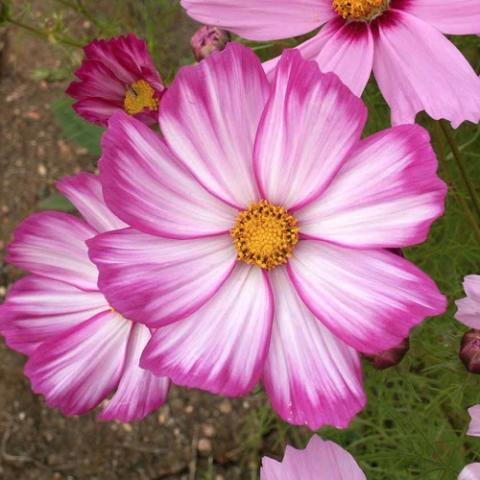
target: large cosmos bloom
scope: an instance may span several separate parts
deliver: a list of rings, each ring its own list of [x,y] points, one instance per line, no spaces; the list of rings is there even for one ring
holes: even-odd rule
[[[480,329],[480,275],[469,275],[464,278],[464,282],[463,284],[465,292],[467,296],[456,301],[457,311],[455,315],[456,319],[467,326],[476,329]]]
[[[325,441],[317,436],[313,436],[304,450],[300,450],[287,446],[282,463],[267,457],[262,458],[261,480],[366,480],[366,477],[352,456],[345,450],[338,445],[330,441]]]
[[[181,0],[182,4],[193,18],[201,22],[222,27],[252,40],[274,40],[308,33],[325,24],[315,36],[298,47],[305,58],[317,61],[322,71],[336,73],[355,94],[361,95],[373,70],[380,89],[391,108],[393,124],[413,123],[418,112],[424,110],[434,119],[447,118],[456,127],[466,119],[476,123],[480,120],[480,80],[461,53],[443,34],[480,34],[480,1],[472,0]],[[273,68],[278,58],[265,64],[267,71]]]
[[[78,101],[72,106],[77,113],[88,121],[101,125],[106,125],[108,120],[113,113],[119,110],[125,111],[148,124],[156,123],[158,114],[158,105],[162,94],[165,89],[163,82],[150,57],[145,41],[137,38],[132,34],[107,40],[95,40],[84,48],[85,57],[80,68],[74,73],[80,80],[70,83],[66,93]]]
[[[443,313],[446,301],[430,278],[406,260],[387,250],[425,241],[431,222],[442,214],[446,187],[436,174],[437,163],[426,131],[414,125],[385,130],[363,141],[360,136],[366,120],[366,107],[332,74],[321,74],[316,63],[303,60],[296,50],[285,51],[271,85],[252,50],[230,43],[223,52],[216,52],[196,66],[182,68],[161,101],[159,119],[165,141],[147,127],[123,113],[113,116],[103,140],[100,176],[107,205],[132,228],[103,234],[88,242],[92,259],[100,269],[99,284],[113,306],[130,318],[158,329],[143,354],[141,365],[180,384],[234,397],[248,393],[261,378],[276,410],[287,421],[316,428],[325,423],[343,427],[365,403],[358,351],[373,353],[398,345],[424,317]]]
[[[85,241],[101,232],[124,227],[124,223],[114,216],[104,204],[99,181],[93,174],[82,174],[75,177],[67,177],[58,184],[59,189],[72,201],[84,217],[85,221],[71,215],[58,212],[47,212],[31,215],[16,229],[14,239],[9,247],[7,260],[16,265],[33,273],[15,283],[9,291],[6,301],[0,308],[0,331],[11,348],[29,356],[25,370],[35,392],[44,395],[49,406],[59,408],[63,413],[71,415],[82,414],[96,406],[116,390],[99,417],[106,420],[115,419],[126,422],[142,418],[165,402],[169,384],[168,379],[157,377],[139,367],[139,359],[144,347],[151,336],[148,328],[125,319],[109,305],[97,286],[97,270],[88,257]]]

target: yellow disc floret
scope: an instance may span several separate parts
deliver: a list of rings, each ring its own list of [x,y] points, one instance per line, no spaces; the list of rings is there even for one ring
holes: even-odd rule
[[[153,87],[145,80],[141,79],[128,85],[126,89],[124,101],[124,109],[128,114],[133,115],[140,113],[145,109],[148,109],[154,111],[158,110],[158,98],[156,98],[156,93]]]
[[[346,20],[355,21],[368,21],[372,20],[383,13],[389,7],[389,0],[333,0],[332,5],[333,9],[343,18]]]
[[[267,200],[263,200],[258,203],[252,205],[246,210],[240,212],[237,217],[235,225],[230,232],[238,254],[238,259],[250,264],[259,266],[264,269],[271,269],[279,265],[286,263],[298,241],[299,231],[296,220],[286,209],[270,204]]]

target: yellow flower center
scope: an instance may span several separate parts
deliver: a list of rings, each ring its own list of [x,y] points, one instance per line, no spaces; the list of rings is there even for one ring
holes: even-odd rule
[[[238,259],[250,264],[255,265],[267,270],[286,263],[298,241],[299,231],[296,220],[286,209],[270,204],[267,200],[263,200],[258,203],[252,205],[246,210],[240,212],[237,217],[236,222],[230,233],[233,239],[235,247],[238,253]]]
[[[389,0],[333,0],[332,7],[340,16],[346,20],[353,21],[370,21],[382,14],[389,6]]]
[[[124,109],[128,114],[133,115],[140,113],[145,109],[148,109],[152,111],[158,111],[158,99],[156,97],[154,88],[145,80],[141,79],[127,86],[124,101]]]

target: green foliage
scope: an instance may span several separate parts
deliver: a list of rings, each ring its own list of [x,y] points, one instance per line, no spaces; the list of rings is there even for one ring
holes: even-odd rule
[[[54,210],[72,213],[76,211],[75,207],[63,196],[59,194],[53,194],[38,203],[36,208],[40,211],[47,210]]]

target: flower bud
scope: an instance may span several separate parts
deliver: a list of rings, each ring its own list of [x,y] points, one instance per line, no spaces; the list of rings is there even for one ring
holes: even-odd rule
[[[400,363],[408,351],[410,346],[409,343],[409,338],[407,337],[397,346],[384,351],[374,355],[365,355],[365,357],[373,363],[374,368],[381,370],[389,368],[395,366]]]
[[[467,370],[472,373],[480,373],[480,330],[471,329],[467,332],[464,335],[461,342],[460,352],[459,355]]]
[[[230,41],[230,35],[227,31],[214,26],[203,26],[192,36],[191,41],[192,50],[197,61],[199,61],[207,57],[216,51],[222,51],[225,47],[226,43]]]

